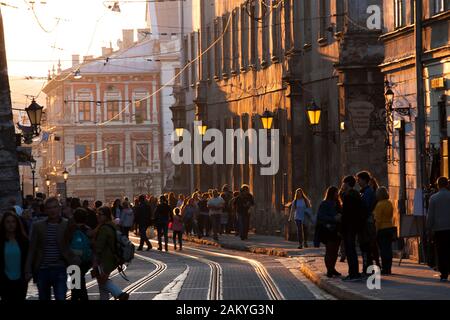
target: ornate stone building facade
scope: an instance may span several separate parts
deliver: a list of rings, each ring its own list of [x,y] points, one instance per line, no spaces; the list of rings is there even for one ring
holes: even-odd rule
[[[205,190],[228,183],[235,191],[243,183],[247,183],[256,197],[257,208],[254,217],[254,226],[258,232],[277,233],[285,223],[284,206],[291,200],[295,189],[301,187],[310,195],[316,208],[326,188],[331,185],[339,185],[341,177],[365,169],[370,170],[383,184],[387,183],[383,118],[384,100],[383,76],[378,65],[383,61],[383,46],[378,40],[382,27],[372,28],[367,22],[373,14],[367,7],[375,5],[381,8],[381,1],[300,0],[270,1],[216,1],[210,0],[193,7],[192,17],[199,17],[191,34],[185,36],[183,50],[185,63],[192,61],[201,53],[205,52],[183,75],[182,86],[176,107],[186,106],[185,128],[193,132],[192,120],[197,117],[210,127],[223,131],[229,128],[237,129],[262,128],[260,117],[266,109],[274,113],[274,128],[280,130],[279,150],[281,167],[274,176],[260,176],[259,171],[260,165],[191,165],[190,187]],[[306,110],[313,100],[323,109],[320,126],[313,129],[309,124]],[[190,106],[190,100],[196,105],[195,113]]]
[[[64,189],[62,171],[67,168],[69,175],[67,195],[89,200],[100,200],[108,203],[115,199],[132,198],[144,193],[160,194],[162,190],[162,152],[161,97],[157,92],[160,86],[160,63],[152,56],[159,53],[159,48],[154,46],[155,41],[142,39],[136,43],[130,38],[128,46],[116,52],[112,52],[104,48],[104,55],[98,58],[86,57],[84,62],[78,61],[79,57],[75,55],[72,68],[62,71],[47,84],[43,90],[47,97],[47,126],[45,130],[49,137],[42,144],[43,166],[40,172],[43,180],[48,175],[51,181],[50,193],[63,195]],[[82,79],[75,79],[77,69],[81,73]]]
[[[422,209],[417,207],[422,197],[420,191],[430,183],[434,183],[439,175],[449,176],[448,144],[450,133],[449,119],[450,111],[449,101],[450,89],[449,85],[450,73],[450,1],[440,0],[418,0],[421,30],[422,43],[416,43],[415,30],[415,1],[397,0],[399,1],[384,1],[384,33],[381,38],[384,44],[384,62],[380,65],[384,75],[395,95],[392,106],[394,110],[405,109],[410,111],[403,114],[394,111],[394,120],[398,124],[390,135],[391,147],[389,151],[391,159],[388,170],[389,186],[392,199],[398,210],[400,220],[409,221],[414,212],[421,213]],[[409,227],[407,222],[401,224],[409,230],[401,230],[406,235],[420,235],[425,220],[420,217],[415,226]],[[416,257],[420,256],[415,239],[412,243],[410,252]],[[424,120],[418,118],[419,108],[423,108]],[[423,144],[423,157],[421,157],[418,147],[419,143]],[[422,141],[419,133],[421,125],[424,131]],[[421,161],[424,167],[423,178],[421,174]],[[418,82],[416,66],[420,77]]]

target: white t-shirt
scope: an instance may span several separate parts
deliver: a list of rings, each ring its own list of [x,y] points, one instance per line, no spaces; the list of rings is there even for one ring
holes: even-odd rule
[[[223,210],[224,205],[225,207],[225,203],[224,199],[219,196],[218,197],[210,199],[207,204],[209,208],[210,206],[215,207],[220,207],[220,209],[215,209],[211,208],[210,211],[210,215],[213,215],[222,214]]]

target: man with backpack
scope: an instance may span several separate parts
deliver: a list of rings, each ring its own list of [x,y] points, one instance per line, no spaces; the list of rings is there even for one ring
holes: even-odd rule
[[[112,221],[112,215],[110,207],[101,207],[98,211],[98,219],[99,225],[95,239],[95,252],[96,258],[94,262],[93,275],[97,278],[100,294],[100,300],[109,300],[109,294],[119,300],[129,300],[129,294],[121,290],[109,277],[112,272],[121,265],[120,254],[118,251],[117,238],[117,231]]]
[[[84,301],[88,300],[88,294],[87,292],[85,275],[92,266],[92,248],[91,239],[93,235],[93,231],[86,225],[88,214],[85,209],[79,208],[74,211],[72,224],[70,227],[72,236],[71,237],[70,248],[75,255],[79,257],[80,262],[79,266],[81,271],[80,288],[78,289],[72,289],[71,300],[74,301]]]

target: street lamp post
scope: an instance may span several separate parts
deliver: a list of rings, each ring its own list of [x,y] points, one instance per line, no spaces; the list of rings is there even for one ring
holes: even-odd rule
[[[65,187],[65,199],[67,199],[67,182],[69,175],[69,173],[66,169],[63,171],[63,175]]]
[[[30,161],[30,165],[32,174],[32,189],[33,199],[35,196],[35,177],[36,161],[37,160],[33,159]]]
[[[271,135],[270,137],[271,130],[273,125],[274,115],[273,113],[266,109],[262,115],[260,116],[263,127],[267,132],[267,137],[269,146],[271,143]],[[266,211],[269,211],[271,206],[270,201],[270,186],[269,179],[268,175],[263,177],[264,181],[264,185],[266,186],[264,190],[264,200],[266,208]],[[263,227],[268,229],[270,228],[267,224]]]
[[[50,189],[49,191],[50,187],[50,184],[51,182],[48,176],[47,176],[45,181],[47,188],[47,197],[51,196],[50,195]]]

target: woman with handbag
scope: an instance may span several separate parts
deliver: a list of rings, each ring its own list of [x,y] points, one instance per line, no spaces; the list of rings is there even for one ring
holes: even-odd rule
[[[377,232],[377,241],[380,251],[382,266],[381,275],[390,275],[391,271],[393,255],[392,246],[392,242],[396,235],[396,228],[393,224],[393,206],[390,200],[388,191],[386,187],[381,187],[376,191],[377,204],[374,210],[375,225]]]
[[[298,188],[295,193],[294,201],[292,201],[289,222],[295,220],[297,228],[297,233],[298,237],[299,245],[298,249],[303,249],[303,247],[308,248],[307,239],[307,229],[304,222],[307,215],[311,216],[311,203],[309,199],[301,188]]]
[[[341,219],[341,213],[340,215],[341,207],[339,197],[339,190],[335,187],[329,187],[326,192],[325,198],[321,203],[318,210],[317,218],[317,222],[319,230],[319,235],[320,241],[324,243],[326,247],[325,259],[325,263],[327,270],[327,277],[331,278],[334,276],[341,276],[341,274],[335,270],[341,239],[338,233],[338,224]]]

